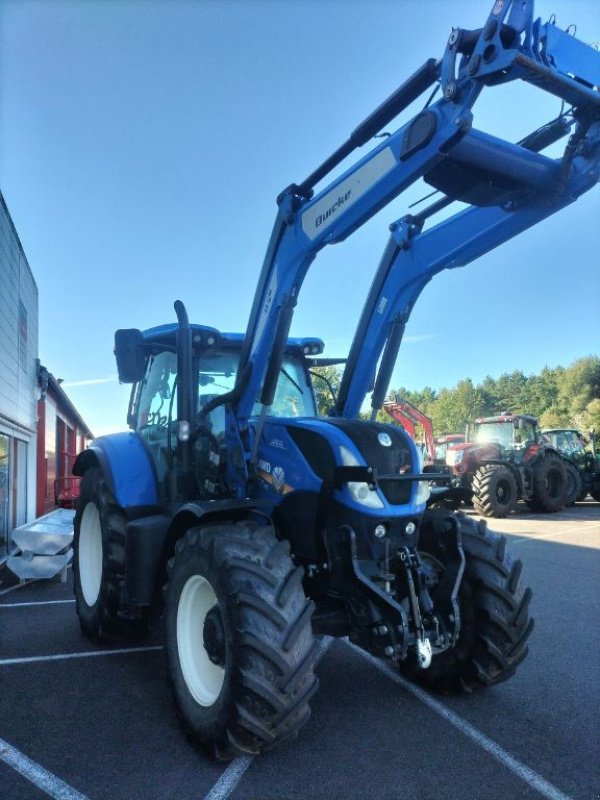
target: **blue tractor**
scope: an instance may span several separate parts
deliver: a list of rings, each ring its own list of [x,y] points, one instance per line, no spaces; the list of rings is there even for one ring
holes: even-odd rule
[[[133,385],[128,415],[131,432],[98,438],[77,460],[73,471],[83,479],[75,520],[74,575],[77,612],[84,632],[92,638],[141,636],[157,608],[163,613],[169,670],[179,716],[191,737],[218,759],[264,751],[296,735],[309,716],[309,702],[318,685],[314,672],[322,635],[345,637],[431,689],[474,691],[509,679],[528,652],[530,591],[521,580],[522,564],[509,553],[505,539],[468,516],[428,507],[430,480],[445,477],[422,472],[420,453],[403,430],[374,419],[384,401],[408,316],[419,294],[435,273],[464,265],[576,200],[596,184],[600,170],[600,54],[550,23],[534,20],[531,0],[496,2],[481,30],[453,29],[441,60],[430,59],[354,130],[348,139],[302,183],[289,186],[279,195],[277,215],[244,336],[189,323],[183,303],[176,301],[177,323],[147,330],[117,330],[115,349],[120,380]],[[294,339],[288,334],[304,277],[320,249],[345,239],[421,176],[441,197],[420,213],[395,221],[353,340],[338,393],[327,417],[317,417],[310,368],[328,363],[318,338]],[[516,144],[474,129],[472,108],[483,89],[520,78],[564,100],[564,112]],[[371,140],[407,107],[432,87],[441,96],[385,138]],[[331,183],[316,189],[331,170],[366,143],[369,151]],[[431,226],[424,223],[457,200],[463,209]],[[566,136],[562,158],[551,159],[540,152]],[[370,394],[370,420],[359,414]]]

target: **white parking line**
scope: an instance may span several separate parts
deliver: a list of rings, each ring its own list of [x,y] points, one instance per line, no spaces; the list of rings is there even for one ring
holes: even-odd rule
[[[389,665],[357,647],[344,639],[345,644],[392,680],[397,683],[483,749],[540,794],[550,800],[572,800],[572,798],[564,793],[533,770],[512,756],[495,742],[457,714],[435,699],[426,692],[403,678]]]
[[[256,756],[252,755],[245,755],[234,759],[228,766],[203,800],[227,800],[230,796],[243,776],[251,765]],[[334,641],[332,637],[328,636],[324,636],[321,641],[318,654],[315,661],[315,667],[316,667]]]
[[[88,800],[88,798],[42,767],[5,741],[0,738],[0,760],[15,770],[45,793],[56,800]]]
[[[26,582],[14,584],[15,585],[3,590],[0,590],[0,596],[4,595],[22,588],[36,581],[24,581]]]
[[[205,797],[204,800],[227,800],[239,782],[254,760],[255,756],[251,755],[246,755],[237,758],[231,762]]]
[[[40,601],[34,601],[18,603],[0,603],[0,609],[7,608],[19,608],[35,606],[53,605],[62,604],[71,604],[75,603],[75,599],[66,599],[62,600]]]
[[[7,666],[33,663],[74,659],[127,654],[163,650],[162,645],[156,646],[149,646],[85,652],[38,656],[7,659],[0,659],[0,667]]]

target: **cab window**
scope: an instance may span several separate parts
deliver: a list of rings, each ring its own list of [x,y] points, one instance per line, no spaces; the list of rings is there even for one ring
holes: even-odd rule
[[[150,357],[144,378],[139,388],[137,407],[136,429],[147,445],[156,467],[158,479],[162,480],[171,462],[176,445],[176,437],[173,423],[177,413],[176,385],[177,365],[176,354],[172,352],[162,352]]]

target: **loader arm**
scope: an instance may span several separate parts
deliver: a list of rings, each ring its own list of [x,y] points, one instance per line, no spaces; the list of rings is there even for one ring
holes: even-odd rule
[[[600,54],[549,24],[533,21],[533,0],[513,0],[506,3],[496,2],[485,25],[477,31],[453,30],[441,61],[429,60],[352,132],[348,140],[301,184],[292,184],[278,196],[278,212],[253,302],[234,391],[219,401],[228,403],[228,482],[239,496],[245,492],[249,466],[255,458],[263,424],[271,404],[298,295],[310,264],[324,246],[342,241],[420,177],[431,182],[446,195],[435,206],[437,210],[455,199],[491,207],[474,207],[418,238],[423,223],[406,218],[397,225],[381,264],[351,352],[336,413],[354,417],[374,377],[374,368],[384,347],[389,356],[396,349],[409,312],[423,287],[437,271],[465,264],[569,203],[597,182]],[[579,137],[561,160],[555,161],[536,152],[569,130],[567,122],[536,131],[520,144],[513,144],[472,129],[472,107],[485,86],[517,79],[527,80],[572,104]],[[443,95],[372,149],[352,167],[314,195],[314,187],[358,147],[365,143],[436,82],[440,82]],[[374,298],[393,298],[393,312],[380,313]],[[257,399],[263,408],[257,425],[247,425]],[[472,175],[482,172],[483,196]],[[390,358],[384,357],[382,367],[391,373]],[[379,389],[386,382],[380,369]],[[577,155],[584,144],[586,155]]]
[[[435,447],[433,435],[433,421],[405,398],[396,395],[393,400],[386,401],[383,405],[385,411],[405,428],[414,441],[416,434],[415,425],[420,424],[423,429],[425,439],[426,449],[429,460],[433,461],[435,457]]]
[[[432,277],[441,271],[464,266],[574,201],[597,182],[600,168],[600,123],[595,123],[590,133],[590,157],[575,158],[570,176],[561,194],[552,202],[544,198],[512,212],[497,207],[467,209],[422,233],[418,222],[410,215],[393,224],[391,237],[381,260],[357,329],[342,378],[334,415],[353,418],[357,416],[366,395],[372,391],[371,406],[373,415],[383,406],[405,327],[417,298]]]

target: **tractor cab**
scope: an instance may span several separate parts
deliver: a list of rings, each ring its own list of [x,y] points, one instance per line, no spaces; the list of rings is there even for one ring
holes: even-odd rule
[[[520,415],[505,414],[493,417],[481,418],[476,420],[468,437],[469,442],[478,445],[487,446],[491,445],[498,449],[498,456],[505,460],[511,460],[519,462],[529,460],[538,451],[540,435],[537,426],[537,419],[529,415]]]
[[[224,333],[206,326],[191,325],[191,391],[189,420],[182,420],[177,398],[178,388],[182,386],[182,376],[178,369],[177,324],[154,327],[145,331],[125,330],[117,331],[115,349],[121,382],[133,382],[127,419],[129,427],[142,439],[151,456],[159,488],[166,489],[167,474],[177,468],[178,444],[182,436],[193,439],[192,456],[197,491],[189,494],[203,496],[217,494],[221,463],[226,444],[226,421],[225,404],[219,404],[219,398],[234,391],[244,336],[239,333]],[[323,350],[323,341],[315,338],[290,338],[287,342],[270,416],[279,417],[316,417],[317,409],[309,369],[319,364],[317,357]],[[187,430],[181,430],[181,422],[187,423]]]
[[[545,429],[542,433],[545,441],[551,446],[575,464],[579,469],[587,469],[594,460],[593,454],[588,451],[584,437],[577,429]]]

